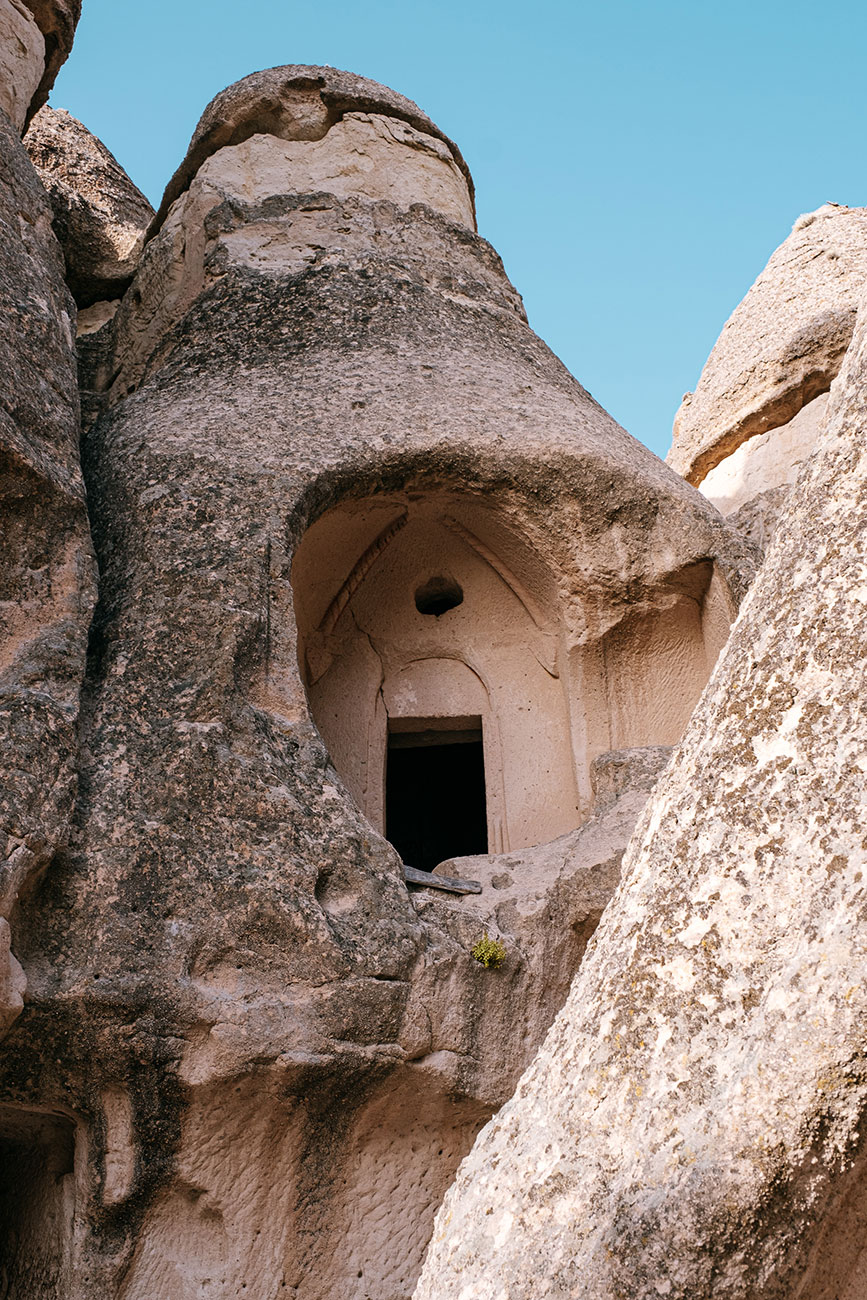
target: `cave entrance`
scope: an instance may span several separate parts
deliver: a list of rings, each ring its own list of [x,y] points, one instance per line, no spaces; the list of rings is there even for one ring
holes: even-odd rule
[[[69,1294],[72,1270],[73,1221],[75,1202],[74,1154],[75,1148],[75,1127],[70,1119],[54,1114],[0,1107],[0,1294],[7,1300],[59,1300]]]
[[[488,853],[485,771],[481,717],[389,720],[386,772],[386,836],[408,866],[427,871],[450,857]]]

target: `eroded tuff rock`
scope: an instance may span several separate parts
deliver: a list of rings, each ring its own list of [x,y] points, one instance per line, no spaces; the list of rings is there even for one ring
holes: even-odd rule
[[[0,107],[19,132],[24,128],[30,105],[43,74],[45,63],[45,44],[43,36],[30,10],[19,0],[0,0]]]
[[[418,914],[451,936],[464,951],[470,951],[482,934],[502,942],[507,956],[495,976],[499,1005],[489,1007],[484,1020],[484,1041],[470,1046],[466,1024],[461,1026],[464,991],[458,978],[449,993],[439,964],[430,962],[414,985],[408,1009],[408,1020],[440,1001],[453,1007],[453,1031],[465,1038],[467,1055],[479,1055],[491,1077],[485,1092],[492,1097],[503,1089],[496,1076],[518,1077],[520,1060],[528,1065],[558,1009],[564,1004],[573,975],[619,879],[622,855],[641,812],[672,752],[670,747],[658,746],[608,752],[592,762],[591,775],[595,796],[591,815],[580,827],[548,843],[501,854],[449,859],[437,867],[435,874],[477,880],[483,887],[481,895],[454,896],[432,889],[413,889]],[[476,1090],[480,1081],[477,1065],[472,1070]],[[493,1044],[499,1044],[503,1054],[492,1051]]]
[[[59,70],[70,52],[81,9],[81,0],[0,0],[0,108],[20,133],[46,100]]]
[[[0,1055],[0,1108],[41,1108],[60,1121],[35,1135],[41,1163],[22,1188],[10,1228],[31,1241],[45,1170],[60,1167],[65,1209],[43,1249],[56,1273],[72,1269],[71,1300],[152,1300],[153,1296],[405,1300],[415,1284],[436,1206],[480,1126],[507,1095],[547,1028],[613,885],[624,842],[668,746],[676,742],[706,681],[752,571],[748,551],[704,499],[616,425],[531,331],[495,251],[473,231],[471,189],[458,153],[407,100],[348,74],[313,68],[261,74],[220,95],[198,129],[186,174],[112,322],[95,331],[91,381],[103,411],[85,439],[84,460],[101,580],[82,715],[81,785],[72,838],[16,920],[16,951],[29,981],[28,1003]],[[406,887],[400,856],[384,836],[397,801],[390,766],[409,750],[439,749],[442,739],[482,760],[482,849],[467,863],[457,837],[441,856],[482,881],[482,894],[462,900]],[[462,795],[442,757],[426,813],[449,830]],[[504,967],[486,971],[469,952],[486,928],[503,938]],[[74,1180],[67,1156],[73,1130],[83,1151]]]
[[[857,305],[867,277],[867,209],[827,204],[815,212],[802,216],[727,322],[705,366],[695,392],[686,395],[674,423],[673,443],[667,462],[704,491],[726,514],[746,502],[745,490],[754,495],[793,481],[793,472],[817,442],[825,403],[813,401],[829,390],[851,339]]]
[[[469,170],[457,146],[412,101],[377,82],[333,68],[304,65],[287,65],[256,72],[225,89],[208,105],[194,132],[187,154],[168,185],[155,221],[155,229],[163,223],[172,203],[185,191],[207,158],[227,145],[238,145],[257,134],[289,141],[313,141],[321,139],[347,114],[373,114],[386,117],[393,123],[405,123],[412,131],[440,141],[465,178],[470,208],[473,203],[473,185]]]
[[[11,951],[19,896],[31,891],[68,833],[76,780],[76,724],[89,618],[94,598],[92,557],[78,456],[78,403],[73,339],[74,305],[63,282],[63,259],[51,229],[51,209],[10,119],[0,112],[0,491],[2,495],[3,545],[0,555],[0,768],[4,772],[0,804],[0,1034],[6,1030],[21,1010],[25,979]]]
[[[106,147],[68,112],[44,106],[37,114],[26,133],[25,146],[50,198],[54,216],[54,229],[64,252],[68,285],[80,309],[122,297],[137,267],[147,230],[155,213],[145,196],[138,190]]]
[[[81,0],[21,0],[32,14],[43,36],[45,48],[45,61],[43,74],[29,108],[28,122],[46,101],[59,71],[71,51],[77,24],[81,14]]]
[[[516,1094],[482,1133],[440,1212],[416,1300],[552,1297],[747,1300],[858,1300],[867,1278],[863,1226],[867,1196],[867,1159],[864,1152],[867,949],[865,922],[865,697],[867,310],[865,303],[846,362],[834,386],[823,440],[794,487],[774,542],[680,748],[655,790],[624,860],[622,878],[564,1007]]]

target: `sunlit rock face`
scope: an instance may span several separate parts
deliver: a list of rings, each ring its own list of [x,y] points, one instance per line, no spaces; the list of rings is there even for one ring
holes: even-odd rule
[[[792,492],[769,553],[686,735],[649,802],[623,862],[622,878],[563,1009],[512,1099],[482,1133],[444,1203],[416,1297],[421,1300],[553,1297],[753,1300],[757,1297],[858,1300],[865,1286],[864,1026],[867,1019],[867,943],[865,939],[865,687],[867,314],[863,307],[852,345],[831,393],[824,432]]]
[[[3,1104],[45,1109],[77,1126],[68,1233],[52,1250],[58,1277],[73,1251],[72,1298],[216,1297],[406,1300],[415,1285],[437,1205],[481,1125],[509,1095],[556,1013],[616,881],[626,840],[711,671],[752,570],[748,551],[704,498],[616,425],[533,333],[496,253],[475,231],[471,180],[458,150],[414,104],[384,87],[331,69],[290,67],[248,77],[210,105],[155,220],[136,274],[117,311],[97,313],[85,335],[90,426],[82,455],[101,582],[83,702],[80,790],[71,841],[21,908],[15,938],[30,997],[0,1059]],[[465,896],[406,886],[396,843],[413,866],[395,817],[427,828],[417,849],[442,878],[471,876],[482,892]],[[25,1195],[37,1201],[46,1162],[64,1166],[66,1130],[50,1130]],[[485,932],[506,949],[498,970],[471,957]],[[426,781],[404,779],[412,762],[426,763]]]
[[[19,133],[23,130],[31,103],[43,74],[45,63],[45,40],[33,15],[19,0],[1,0],[0,5],[0,107]]]
[[[43,74],[30,104],[27,116],[28,123],[46,101],[61,67],[68,57],[72,48],[76,27],[81,15],[82,0],[11,0],[32,14],[43,36],[45,55]]]
[[[59,70],[71,50],[76,26],[81,10],[81,0],[0,0],[0,107],[18,132],[22,132],[33,116],[45,102]]]
[[[79,308],[92,308],[95,303],[109,304],[122,297],[139,263],[145,236],[154,215],[152,207],[103,144],[68,112],[44,106],[32,121],[25,137],[25,146],[49,195],[53,213],[53,225],[65,255],[67,282]]]
[[[727,322],[703,370],[695,392],[686,394],[676,417],[668,462],[692,483],[760,549],[769,544],[788,489],[819,442],[830,388],[851,339],[857,307],[867,273],[867,209],[829,204],[801,217]]]

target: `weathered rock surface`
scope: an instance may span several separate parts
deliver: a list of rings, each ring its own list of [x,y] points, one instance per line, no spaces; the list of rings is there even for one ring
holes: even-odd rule
[[[761,494],[793,485],[805,460],[814,452],[821,439],[823,423],[828,403],[828,393],[823,393],[807,404],[786,424],[750,438],[706,475],[701,484],[701,491],[724,515],[730,516]]]
[[[71,50],[76,26],[80,16],[81,0],[0,0],[0,107],[20,133],[46,100],[59,70]]]
[[[0,795],[0,1029],[6,1029],[21,1009],[22,973],[10,950],[9,919],[13,924],[19,896],[31,890],[68,833],[76,782],[76,725],[89,619],[94,597],[92,556],[78,456],[78,407],[74,345],[74,306],[63,281],[63,259],[51,229],[51,209],[10,119],[0,114],[0,451],[0,489],[3,518],[3,547],[0,556],[0,765],[5,775]]]
[[[416,1300],[546,1297],[761,1300],[783,1297],[858,1300],[867,1274],[863,1228],[866,1200],[864,1039],[867,1014],[867,929],[865,925],[865,626],[867,622],[867,442],[867,302],[845,364],[834,386],[822,443],[799,477],[767,558],[678,752],[653,794],[624,860],[622,879],[560,1015],[513,1097],[480,1136],[440,1212]]]
[[[815,212],[801,217],[728,321],[707,362],[694,393],[686,395],[674,423],[673,443],[667,461],[691,483],[698,484],[747,440],[787,425],[804,407],[830,388],[851,339],[858,300],[867,281],[867,209],[827,204]],[[780,480],[762,482],[759,491],[779,486]]]
[[[194,133],[188,153],[168,185],[154,224],[159,229],[174,201],[185,191],[207,158],[227,145],[237,145],[259,134],[290,141],[321,140],[345,114],[373,114],[404,123],[423,136],[438,138],[466,180],[471,208],[473,199],[472,178],[458,148],[412,101],[377,82],[333,68],[304,65],[284,65],[252,74],[219,93],[206,109]]]
[[[69,55],[72,48],[76,27],[81,14],[81,0],[21,0],[27,9],[31,12],[43,36],[45,48],[44,72],[30,105],[27,122],[46,102],[59,70]]]
[[[66,259],[67,282],[79,307],[88,307],[100,301],[118,299],[126,291],[140,259],[146,233],[155,213],[145,196],[138,190],[106,147],[68,112],[44,106],[32,121],[25,137],[26,149],[47,191],[54,214],[53,225]]]
[[[30,1224],[52,1161],[62,1166],[69,1227],[47,1245],[58,1270],[73,1258],[73,1300],[297,1296],[301,1299],[406,1300],[413,1289],[437,1204],[482,1123],[508,1095],[554,1013],[615,881],[620,852],[667,747],[680,738],[752,573],[748,551],[712,507],[611,420],[532,332],[495,251],[472,230],[471,188],[459,154],[408,101],[349,74],[314,68],[259,74],[220,96],[203,120],[179,187],[114,318],[93,307],[89,372],[102,413],[86,436],[83,457],[101,580],[82,709],[79,795],[70,843],[14,917],[15,950],[28,980],[27,1001],[0,1054],[1,1105],[65,1115],[83,1137],[77,1176],[64,1161],[69,1132],[51,1128],[15,1212]],[[458,864],[483,880],[483,894],[463,901],[405,887],[401,859],[385,837],[389,745],[422,729],[483,748],[487,854]],[[485,926],[503,937],[508,956],[502,970],[485,970],[469,953]],[[429,591],[453,593],[445,607],[424,605]]]
[[[484,1039],[454,1058],[454,1086],[467,1086],[467,1064],[474,1056],[472,1090],[494,1100],[505,1091],[506,1081],[516,1080],[564,1002],[587,945],[618,882],[622,855],[642,810],[672,752],[669,747],[660,746],[609,752],[594,761],[591,771],[596,797],[591,816],[582,826],[551,842],[508,853],[451,859],[439,865],[435,874],[477,880],[483,887],[481,895],[451,896],[429,888],[412,891],[418,915],[446,931],[467,952],[485,934],[502,942],[507,952],[503,967],[490,975],[498,995],[496,1004],[488,1007],[481,1029]],[[429,1008],[438,1003],[454,1011],[462,1005],[463,991],[457,979],[450,995],[446,995],[442,967],[432,963],[414,987],[406,1018],[429,1015]],[[501,1052],[491,1052],[489,1044],[500,1044]],[[481,1072],[489,1076],[482,1085]]]
[[[729,521],[747,541],[756,547],[758,553],[764,555],[773,539],[778,524],[784,512],[790,489],[789,485],[782,485],[759,493],[752,497],[728,516]]]
[[[19,132],[23,130],[30,106],[43,75],[45,67],[45,40],[33,15],[21,0],[0,0],[0,108]]]

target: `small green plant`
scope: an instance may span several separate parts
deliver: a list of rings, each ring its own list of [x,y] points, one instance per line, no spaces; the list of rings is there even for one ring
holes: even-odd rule
[[[506,955],[505,945],[497,939],[490,939],[486,931],[481,939],[477,941],[471,950],[471,957],[487,969],[498,969],[502,964]]]

